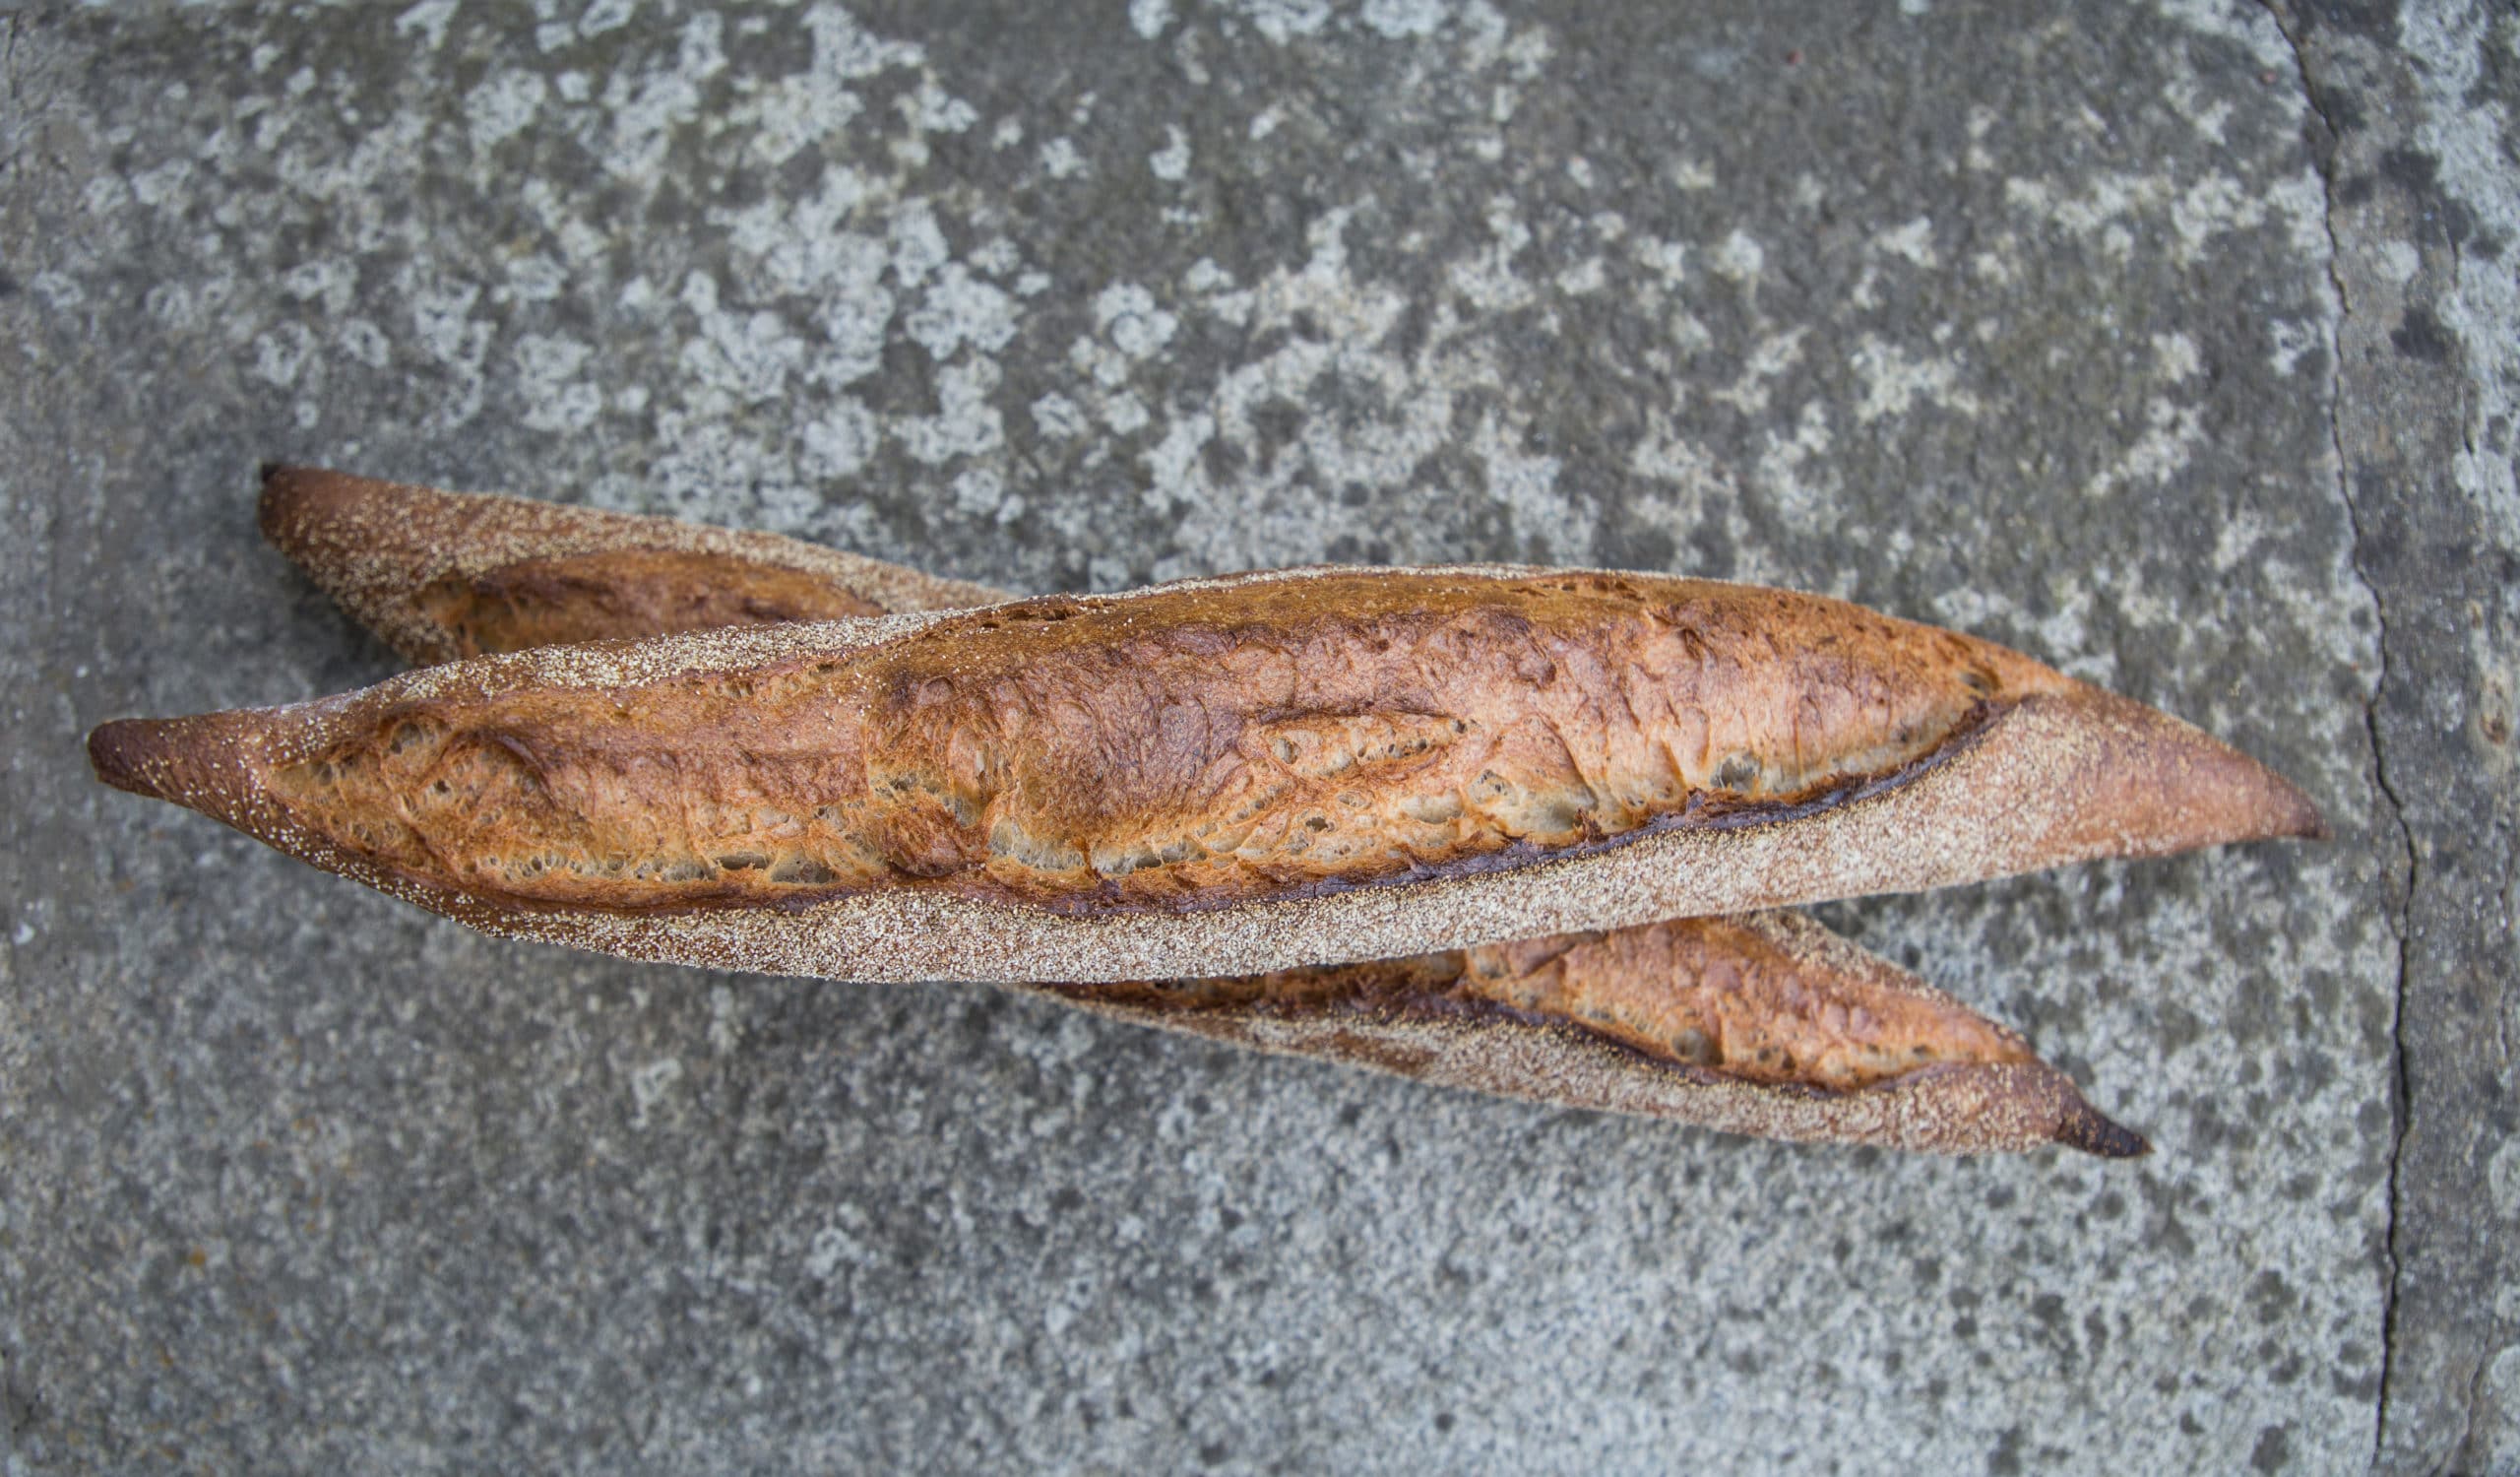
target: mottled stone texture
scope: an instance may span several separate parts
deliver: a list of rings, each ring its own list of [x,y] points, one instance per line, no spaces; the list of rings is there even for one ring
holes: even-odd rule
[[[1484,1469],[2494,1471],[2520,1466],[2520,1184],[2510,1040],[2520,517],[2510,439],[2520,392],[2520,28],[2481,6],[1901,7],[1152,0],[1085,7],[429,0],[404,9],[0,12],[0,1447],[10,1470]],[[1316,558],[1577,560],[1794,583],[1983,633],[2205,724],[2301,780],[2339,827],[2327,848],[2265,846],[1826,910],[1830,920],[2016,1025],[2160,1146],[2152,1160],[1946,1162],[1794,1149],[1442,1093],[1138,1033],[964,986],[888,991],[654,969],[478,938],[88,780],[79,737],[101,718],[296,698],[366,682],[391,666],[252,535],[253,465],[273,457],[760,526],[1007,585],[1069,589]]]
[[[2284,16],[2308,77],[2337,244],[2336,276],[2349,309],[2340,336],[2339,438],[2357,526],[2356,558],[2381,604],[2384,674],[2368,714],[2399,837],[2388,889],[2401,965],[2397,1066],[2401,1137],[2393,1168],[2390,1339],[2378,1466],[2390,1472],[2520,1472],[2520,1067],[2511,1051],[2520,1011],[2512,922],[2520,866],[2520,775],[2513,748],[2520,687],[2520,493],[2515,493],[2513,420],[2520,395],[2520,24],[2509,9],[2413,3],[2403,9],[2308,4]]]

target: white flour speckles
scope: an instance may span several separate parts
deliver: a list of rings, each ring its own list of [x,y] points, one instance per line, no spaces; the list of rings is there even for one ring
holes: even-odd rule
[[[268,454],[796,530],[895,559],[1046,590],[1311,558],[1439,560],[1539,546],[1551,557],[1830,586],[1974,627],[2211,718],[2366,822],[2370,748],[2351,732],[2377,654],[2325,447],[2332,376],[2298,73],[2262,8],[2187,6],[2237,39],[2186,34],[2147,9],[2058,9],[2029,35],[1981,35],[1952,6],[1833,39],[1773,15],[1343,1],[1274,41],[1244,9],[1164,0],[1022,13],[984,36],[939,7],[464,1],[397,31],[400,0],[366,22],[340,8],[151,6],[20,28],[0,133],[50,164],[13,175],[0,355],[26,358],[36,468],[0,495],[72,605],[115,591],[80,552],[163,567],[124,679],[18,683],[28,722],[299,693],[362,659],[330,623],[249,599],[280,570],[243,526],[244,467]],[[660,1373],[642,1449],[739,1466],[804,1439],[828,1465],[900,1466],[976,1402],[1014,1410],[1040,1465],[1091,1467],[1113,1452],[1373,1467],[1400,1398],[1487,1391],[1401,1444],[1528,1468],[1582,1445],[1607,1466],[1756,1467],[1775,1432],[1838,1464],[2243,1470],[2264,1428],[2289,1426],[2291,1467],[2362,1463],[2378,1347],[2394,951],[2368,847],[2262,848],[1906,898],[1841,915],[2037,1033],[2161,1139],[2162,1158],[2103,1175],[2067,1157],[1967,1167],[1783,1153],[1248,1062],[1111,1031],[1063,1067],[1124,1089],[1085,1110],[1005,1042],[1057,1028],[1036,1004],[725,981],[841,1031],[712,1033],[711,978],[655,978],[648,1010],[582,1012],[646,978],[408,921],[182,818],[36,786],[23,866],[100,899],[88,855],[113,856],[123,931],[43,928],[15,978],[95,1012],[88,1053],[251,1118],[64,1113],[26,1183],[77,1191],[84,1135],[131,1128],[129,1163],[181,1166],[185,1141],[298,1143],[290,1119],[419,1127],[420,1153],[472,1165],[451,1100],[505,1082],[552,1109],[497,1121],[665,1187],[577,1240],[650,1250],[725,1344],[805,1332],[756,1403],[695,1364],[564,1336],[522,1390],[481,1389],[476,1359],[386,1371],[366,1453],[450,1425],[600,1405],[606,1370]],[[35,1427],[139,1433],[161,1384],[188,1445],[271,1443],[270,1422],[200,1423],[230,1376],[349,1369],[324,1337],[325,1257],[401,1214],[389,1176],[287,1173],[212,1153],[273,1206],[263,1244],[316,1273],[263,1324],[174,1352],[201,1379],[151,1381],[151,1275],[56,1320],[54,1368],[103,1373]],[[2433,218],[2373,282],[2433,305],[2448,385],[2519,340],[2491,325],[2516,233],[2480,173],[2511,120],[2490,69],[2425,63],[2438,190],[2381,175],[2368,212]],[[1135,1358],[1105,1297],[1037,1289],[1007,1233],[1108,1291],[1164,1260],[1218,1279],[1204,1345]],[[1333,1326],[1343,1297],[1407,1315],[1367,1355],[1454,1350],[1434,1381],[1342,1380],[1341,1350],[1271,1329]],[[1233,1401],[1119,1411],[1110,1381],[1191,1390],[1221,1348],[1318,1439],[1272,1443]],[[1951,366],[1974,418],[1919,396],[1865,423],[1864,339]],[[1509,1183],[1484,1261],[1443,1237],[1372,1237],[1375,1215],[1437,1227],[1464,1202],[1451,1145]],[[527,1307],[525,1330],[639,1328],[601,1279]],[[2513,402],[2477,385],[2460,489],[2492,498]],[[1096,311],[1112,286],[1137,285],[1173,329],[1133,358]],[[1748,1288],[1786,1288],[1756,1318],[1697,1319],[1681,1343],[1617,1335]],[[2519,671],[2503,658],[2427,722],[2508,712]],[[1096,1239],[1111,1206],[1171,1174],[1186,1193],[1146,1203],[1132,1255]],[[109,1029],[157,996],[209,1011],[194,1032]],[[532,1232],[546,1199],[474,1184],[482,1213]],[[632,1072],[668,1058],[684,1068],[630,1134]],[[2233,1291],[2272,1267],[2291,1309],[2265,1326]],[[1515,1247],[1556,1248],[1589,1281],[1519,1275]],[[2309,62],[2388,41],[2341,25],[2304,36]],[[2362,145],[2416,114],[2364,88]],[[1428,1032],[1401,1042],[1467,1075],[1473,1046]],[[902,918],[904,946],[958,936],[959,920]],[[2412,0],[2402,24],[2468,27],[2456,6]],[[2007,201],[2008,177],[2041,185],[2069,221]],[[758,326],[780,351],[749,366],[724,342]],[[2202,438],[2153,420],[2155,401],[2198,408]],[[1085,168],[1054,180],[1038,151],[1064,137]],[[879,1357],[977,1376],[885,1381]],[[283,970],[319,929],[335,971]],[[2043,1456],[2048,1434],[2098,1429],[2109,1443]],[[237,1073],[288,1076],[296,1092],[226,1093]],[[1850,1253],[1772,1227],[1843,1225]],[[525,1070],[469,1071],[484,1041]],[[976,1285],[980,1317],[930,1316]],[[295,1033],[304,1052],[220,1050]],[[141,1218],[193,1225],[177,1195]]]

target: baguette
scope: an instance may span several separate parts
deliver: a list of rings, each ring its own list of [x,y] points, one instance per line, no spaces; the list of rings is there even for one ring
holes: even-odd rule
[[[1016,986],[1108,1017],[1269,1052],[1331,1060],[1425,1082],[1566,1107],[1651,1117],[1752,1136],[1947,1153],[2010,1152],[2055,1144],[2111,1159],[2149,1154],[2146,1139],[2095,1111],[2066,1075],[2035,1057],[2022,1039],[1906,972],[1790,911],[1684,920],[1367,963],[1186,982]]]
[[[2068,1079],[2034,1057],[2019,1037],[1802,917],[1782,913],[1688,920],[1382,961],[1218,980],[1014,987],[1129,1023],[1566,1107],[1645,1115],[1761,1136],[1952,1152],[1991,1152],[2058,1143],[2112,1158],[2147,1152],[2145,1140],[2094,1111]],[[262,522],[327,590],[356,589],[394,630],[439,627],[451,649],[467,654],[533,647],[559,631],[575,639],[629,639],[683,628],[684,611],[727,608],[720,592],[742,592],[747,619],[776,620],[826,610],[811,599],[759,600],[765,580],[812,568],[817,549],[764,537],[739,549],[696,547],[695,531],[672,525],[681,563],[646,580],[629,558],[660,544],[652,523],[624,530],[641,543],[581,547],[575,556],[606,577],[555,579],[534,567],[546,553],[502,566],[515,545],[502,533],[484,546],[476,531],[515,529],[539,515],[482,500],[304,469],[267,469]],[[402,527],[410,513],[441,541],[393,562],[363,556],[354,570],[337,566],[339,551],[371,547],[363,529]],[[517,589],[534,590],[533,619],[480,619],[480,610],[515,611]],[[870,583],[877,598],[920,586],[895,579]],[[464,570],[463,599],[445,599],[448,569]]]
[[[1789,591],[1606,572],[1459,567],[1268,572],[1143,591],[478,657],[316,704],[102,726],[90,738],[100,778],[205,811],[300,858],[486,930],[651,959],[841,978],[1087,982],[1256,973],[1962,882],[2070,862],[2324,831],[2314,807],[2283,779],[2186,725],[1987,643]]]
[[[584,641],[625,632],[658,635],[722,626],[821,619],[990,605],[1011,598],[1007,592],[771,535],[568,505],[378,482],[316,469],[267,464],[258,517],[264,536],[341,605],[406,658],[423,666],[492,652]]]

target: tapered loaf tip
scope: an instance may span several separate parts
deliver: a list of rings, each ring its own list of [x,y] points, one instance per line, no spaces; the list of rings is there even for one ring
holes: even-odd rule
[[[2084,685],[2057,698],[2032,700],[2052,704],[2056,724],[2046,738],[2055,759],[2051,781],[2071,803],[2054,862],[2102,855],[2164,855],[2196,848],[2272,839],[2324,840],[2332,833],[2318,808],[2301,790],[2270,768],[2185,722],[2116,694]]]
[[[258,526],[267,538],[274,537],[277,531],[285,527],[295,504],[312,484],[311,470],[288,464],[267,461],[260,464],[258,471],[261,491],[258,503]]]
[[[259,836],[251,817],[264,798],[253,767],[269,740],[278,736],[267,710],[235,710],[169,719],[125,719],[102,724],[89,734],[88,746],[93,768],[100,781],[117,789],[190,808]]]
[[[2297,786],[2281,775],[2261,766],[2273,812],[2280,816],[2279,828],[2270,833],[2270,837],[2324,842],[2334,839],[2334,831],[2316,804]]]
[[[2053,1132],[2054,1143],[2107,1159],[2119,1160],[2147,1157],[2153,1150],[2145,1136],[2112,1121],[2095,1109],[2068,1082]]]
[[[88,738],[88,752],[96,778],[113,788],[155,799],[172,800],[184,767],[186,720],[126,719],[108,722],[93,730]]]
[[[257,525],[264,538],[287,556],[302,562],[311,536],[321,525],[325,507],[364,481],[322,469],[267,461],[260,466],[261,490],[257,510]]]
[[[1860,1114],[1868,1102],[1887,1112],[1890,1142],[1899,1147],[1948,1153],[2021,1152],[2053,1145],[2116,1161],[2150,1154],[2150,1143],[2140,1134],[2109,1119],[2091,1105],[2066,1073],[2044,1061],[2033,1060],[1998,1063],[1950,1063],[1924,1067],[1896,1081],[1843,1098],[1842,1114]]]

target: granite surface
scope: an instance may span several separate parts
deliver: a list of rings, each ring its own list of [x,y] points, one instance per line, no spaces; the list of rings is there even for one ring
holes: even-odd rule
[[[2520,1102],[2511,1053],[2520,546],[2519,25],[2504,8],[2374,0],[2065,8],[1136,0],[1086,7],[430,0],[403,7],[0,9],[0,1463],[6,1471],[976,1470],[2520,1471]],[[1795,1148],[1479,1099],[1140,1033],[970,986],[876,989],[651,968],[477,937],[88,779],[80,737],[102,718],[294,699],[370,682],[393,666],[253,535],[254,466],[269,457],[763,527],[1010,586],[1075,590],[1300,560],[1510,558],[1666,569],[1805,586],[1987,635],[2205,725],[2302,782],[2340,835],[1824,909],[1828,920],[2013,1024],[2159,1146],[2150,1160],[1935,1160]]]

